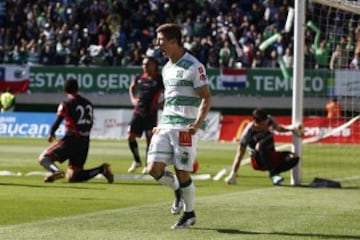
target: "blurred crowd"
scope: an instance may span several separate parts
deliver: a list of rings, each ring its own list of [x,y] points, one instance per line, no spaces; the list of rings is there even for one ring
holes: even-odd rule
[[[288,67],[293,67],[293,26],[287,29],[285,25],[289,7],[294,7],[294,0],[145,0],[6,0],[0,2],[0,63],[13,64],[46,65],[91,65],[114,66],[140,66],[145,55],[153,55],[165,62],[154,43],[156,27],[165,22],[174,22],[182,25],[184,46],[196,56],[205,65],[210,68],[229,67],[244,67],[248,68],[265,67],[279,67],[279,59]],[[317,31],[309,27],[306,31],[305,60],[306,68],[329,67],[330,60],[337,47],[328,41],[330,32],[321,32],[317,47],[315,40]],[[341,35],[340,40],[347,44],[348,58],[340,63],[335,62],[333,66],[343,65],[347,66],[353,60],[356,42],[355,29]],[[280,32],[280,37],[262,52],[258,46],[266,39]],[[329,8],[316,9],[311,4],[308,13],[313,18],[319,14],[328,15]],[[317,61],[317,52],[327,53],[325,67]],[[321,18],[311,20],[321,28]],[[318,51],[322,47],[327,48],[327,51]],[[349,18],[340,14],[339,18]],[[340,50],[345,48],[340,45]]]

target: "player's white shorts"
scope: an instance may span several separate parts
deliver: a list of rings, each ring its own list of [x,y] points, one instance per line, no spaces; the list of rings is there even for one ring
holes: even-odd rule
[[[191,172],[193,171],[193,164],[196,158],[196,154],[198,138],[197,134],[192,135],[188,132],[183,130],[173,129],[157,129],[152,137],[151,142],[149,148],[147,159],[148,163],[157,162],[162,162],[168,165],[174,165],[176,169]]]

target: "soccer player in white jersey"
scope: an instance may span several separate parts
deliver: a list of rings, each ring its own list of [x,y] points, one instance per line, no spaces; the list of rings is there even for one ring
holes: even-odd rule
[[[186,228],[194,224],[196,219],[194,210],[195,204],[195,186],[191,178],[191,174],[196,155],[198,138],[197,134],[198,130],[204,126],[204,121],[210,108],[211,98],[209,83],[204,66],[192,55],[185,50],[182,43],[181,28],[175,24],[166,23],[158,27],[156,31],[157,33],[156,43],[162,51],[167,57],[168,61],[162,69],[162,75],[165,89],[164,94],[165,101],[162,116],[157,127],[154,130],[154,134],[150,144],[148,155],[148,167],[149,173],[157,181],[162,184],[171,188],[179,194],[173,204],[171,210],[172,214],[179,214],[183,205],[184,212],[181,218],[172,227],[173,229]],[[176,176],[168,170],[167,165],[174,165]]]

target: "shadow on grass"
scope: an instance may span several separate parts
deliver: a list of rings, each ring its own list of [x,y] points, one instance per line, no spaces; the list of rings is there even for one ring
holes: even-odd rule
[[[227,234],[258,235],[278,235],[279,237],[284,236],[305,237],[317,237],[321,238],[338,239],[360,239],[360,235],[341,235],[337,234],[307,233],[299,233],[279,232],[268,232],[248,231],[244,231],[236,229],[226,229],[208,228],[192,227],[191,229],[197,230],[208,231],[216,231],[220,233]]]
[[[315,187],[311,186],[308,184],[304,184],[296,186],[295,186],[288,184],[283,184],[279,186],[276,187],[292,187],[290,188],[298,187],[303,188],[320,189],[332,189],[340,191],[343,190],[353,190],[360,189],[360,186],[341,186],[340,188],[328,187]]]

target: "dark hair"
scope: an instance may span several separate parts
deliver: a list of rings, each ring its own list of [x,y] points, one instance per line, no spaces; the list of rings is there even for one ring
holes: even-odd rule
[[[143,60],[148,59],[149,62],[153,62],[156,66],[157,68],[159,64],[156,58],[151,56],[145,56],[143,59]]]
[[[76,79],[72,78],[68,78],[64,85],[64,91],[67,93],[73,94],[78,92],[78,83]]]
[[[157,33],[162,33],[167,40],[169,40],[176,39],[179,45],[182,46],[182,37],[181,28],[179,25],[172,23],[167,23],[160,25],[156,30]]]
[[[253,113],[253,118],[257,124],[258,123],[259,123],[267,119],[268,118],[268,114],[262,109],[260,108],[258,108],[254,110]]]

